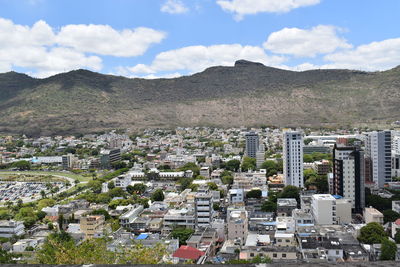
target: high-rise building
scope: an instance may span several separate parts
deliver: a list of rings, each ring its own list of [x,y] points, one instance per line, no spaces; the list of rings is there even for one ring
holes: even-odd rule
[[[246,149],[245,154],[247,157],[256,158],[256,154],[259,146],[259,137],[257,133],[253,131],[250,131],[252,132],[248,132],[245,136],[246,142]]]
[[[212,221],[213,215],[213,195],[208,189],[204,188],[200,188],[198,192],[196,193],[195,198],[195,223],[196,227],[205,227],[210,226]]]
[[[375,131],[367,134],[366,142],[365,146],[366,148],[365,152],[367,160],[369,163],[369,170],[366,171],[369,172],[373,182],[380,187],[384,187],[385,183],[391,182],[391,131]]]
[[[358,148],[340,145],[335,145],[333,151],[333,179],[332,194],[341,196],[352,201],[352,207],[355,212],[362,213],[363,209],[365,206],[365,179],[364,152]]]
[[[260,144],[257,152],[256,153],[256,166],[259,170],[261,168],[263,163],[264,163],[265,159],[265,146],[262,144]]]
[[[293,185],[299,187],[304,187],[303,174],[303,138],[301,133],[296,131],[286,131],[283,135],[283,172],[285,180],[285,185]]]

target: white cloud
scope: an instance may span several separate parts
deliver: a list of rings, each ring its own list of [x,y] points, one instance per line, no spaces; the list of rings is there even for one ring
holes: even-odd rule
[[[118,31],[106,25],[69,25],[62,27],[60,31],[56,32],[45,22],[41,20],[37,22],[31,27],[23,25],[14,24],[11,20],[0,18],[0,72],[8,71],[16,67],[21,67],[30,69],[30,74],[37,77],[43,77],[65,71],[81,68],[86,68],[97,71],[102,70],[102,59],[98,56],[85,54],[90,53],[101,55],[121,56],[122,57],[142,55],[148,48],[151,44],[159,42],[165,37],[165,33],[160,32],[149,28],[137,28],[133,30],[126,30]]]
[[[166,13],[175,14],[182,14],[188,12],[189,10],[183,3],[182,1],[178,0],[167,0],[161,7],[161,11]]]
[[[290,28],[285,28],[279,31],[270,34],[267,40],[264,44],[264,48],[265,48],[275,53],[293,55],[297,57],[314,57],[318,54],[332,53],[339,48],[350,48],[352,47],[345,39],[338,36],[338,31],[341,30],[334,26],[324,25],[320,25],[307,30],[308,29]]]
[[[357,69],[373,71],[389,69],[400,65],[400,38],[396,38],[392,39],[388,39],[378,42],[373,42],[369,44],[361,45],[351,50],[343,51],[327,55],[323,59],[331,63],[324,65],[325,68],[336,68]]]
[[[276,65],[286,60],[284,57],[267,55],[261,47],[253,46],[243,46],[239,44],[221,44],[223,45],[203,46],[191,46],[173,50],[171,50],[158,54],[150,65],[139,64],[128,69],[134,73],[138,73],[153,74],[164,71],[186,71],[190,73],[201,71],[209,67],[221,65],[226,66],[230,66],[234,65],[235,61],[241,59],[260,62],[269,65]]]
[[[240,20],[245,15],[251,15],[264,12],[273,13],[285,13],[297,8],[319,4],[321,0],[217,0],[217,4],[224,10],[235,14],[236,19]]]
[[[120,31],[118,31],[107,25],[91,25],[69,25],[62,27],[57,37],[57,42],[61,45],[71,47],[82,52],[89,52],[104,55],[108,55],[120,57],[129,57],[138,56],[144,54],[150,45],[161,42],[166,37],[165,33],[148,28],[140,27],[133,30],[127,29]]]

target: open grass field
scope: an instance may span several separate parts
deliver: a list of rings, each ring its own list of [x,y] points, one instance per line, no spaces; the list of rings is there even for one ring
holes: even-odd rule
[[[93,176],[86,176],[78,174],[76,174],[68,172],[61,172],[41,171],[0,171],[0,177],[3,176],[10,176],[18,174],[16,173],[27,176],[29,175],[32,176],[54,176],[54,178],[60,178],[55,176],[63,176],[74,180],[78,180],[81,182],[87,182],[91,180]]]

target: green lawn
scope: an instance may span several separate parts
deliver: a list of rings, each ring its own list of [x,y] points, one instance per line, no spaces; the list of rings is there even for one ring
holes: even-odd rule
[[[61,172],[57,171],[53,172],[49,171],[0,171],[0,174],[13,174],[18,173],[36,175],[58,175],[67,177],[75,180],[79,180],[81,182],[86,182],[91,180],[92,178],[92,176],[85,176],[68,172]]]

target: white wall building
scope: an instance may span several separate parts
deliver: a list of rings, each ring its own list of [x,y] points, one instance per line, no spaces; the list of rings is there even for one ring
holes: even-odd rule
[[[391,131],[375,131],[367,134],[366,143],[366,157],[370,159],[371,163],[370,169],[373,182],[381,188],[384,187],[384,184],[392,181],[391,178],[392,173],[391,166]]]
[[[317,224],[324,225],[328,225],[337,224],[336,213],[336,201],[334,197],[332,195],[328,194],[316,194],[312,196],[311,205],[311,211],[314,217],[315,223]]]
[[[22,236],[25,232],[25,228],[23,222],[19,221],[7,220],[3,220],[1,221],[0,222],[0,237],[10,238],[11,237],[15,235],[18,236]]]
[[[303,176],[303,138],[301,133],[296,131],[286,131],[283,135],[283,172],[285,180],[285,185],[293,185],[299,187],[304,187]]]

